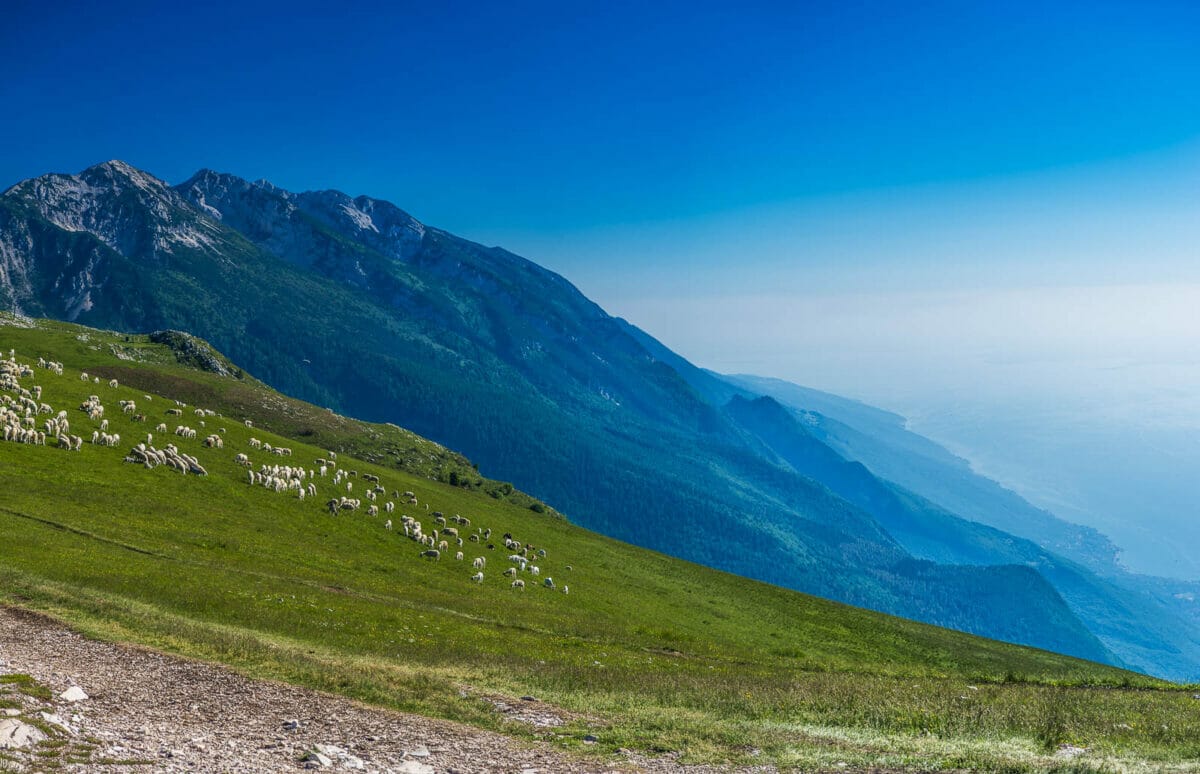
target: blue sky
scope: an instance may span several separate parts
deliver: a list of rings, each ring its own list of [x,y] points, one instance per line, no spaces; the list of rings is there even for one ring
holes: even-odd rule
[[[9,0],[0,32],[1,80],[0,185],[49,171],[74,171],[107,158],[121,158],[176,183],[203,165],[299,190],[328,187],[390,199],[428,223],[520,252],[563,273],[618,313],[633,296],[670,299],[724,291],[827,283],[852,290],[856,283],[998,282],[1033,262],[1063,263],[1053,223],[1070,223],[1076,238],[1072,253],[1095,252],[1078,238],[1149,196],[1157,213],[1195,180],[1178,174],[1195,160],[1200,131],[1200,6],[1190,2],[931,2],[647,3],[643,2],[371,3],[62,4]],[[1164,256],[1150,274],[1181,263]]]
[[[611,311],[629,318],[703,366],[786,377],[908,412],[935,434],[1035,500],[1117,532],[1137,520],[1165,485],[1127,470],[1193,470],[1200,461],[1200,442],[1155,436],[1155,428],[1200,428],[1200,350],[1200,4],[1193,2],[709,2],[307,3],[53,3],[7,0],[1,27],[0,186],[49,171],[73,171],[117,157],[176,183],[205,166],[295,189],[334,188],[392,200],[429,224],[516,251],[564,274]],[[1200,498],[1188,475],[1161,500],[1157,533]],[[1118,481],[1131,508],[1101,514],[1093,483]],[[1107,444],[1141,456],[1131,463],[1094,451],[1101,424]],[[1088,475],[1054,466],[1061,459],[1094,460]],[[1157,548],[1130,532],[1150,560]]]
[[[429,222],[473,234],[572,233],[585,229],[710,216],[768,203],[1061,169],[1173,147],[1195,139],[1200,122],[1200,60],[1195,43],[1200,14],[1195,3],[1111,2],[1011,3],[924,2],[907,9],[888,2],[688,3],[231,3],[51,4],[9,0],[0,39],[6,73],[0,91],[9,118],[1,128],[0,180],[10,181],[52,169],[73,170],[115,155],[175,181],[206,165],[296,188],[333,187],[390,198]]]

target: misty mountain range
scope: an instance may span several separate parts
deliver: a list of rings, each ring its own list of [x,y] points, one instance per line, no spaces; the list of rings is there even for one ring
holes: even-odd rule
[[[1200,679],[1200,619],[1191,603],[1200,585],[1129,574],[1116,562],[1117,550],[1101,533],[1063,521],[981,476],[937,444],[905,430],[901,418],[866,405],[775,380],[715,374],[698,368],[638,328],[606,313],[560,276],[498,247],[485,247],[423,224],[389,202],[332,191],[293,192],[205,169],[175,187],[115,160],[73,175],[51,174],[18,183],[0,195],[0,308],[125,331],[179,329],[201,336],[276,389],[357,417],[399,424],[471,457],[488,476],[509,480],[586,527],[670,554],[768,582],[909,618],[1182,679]]]

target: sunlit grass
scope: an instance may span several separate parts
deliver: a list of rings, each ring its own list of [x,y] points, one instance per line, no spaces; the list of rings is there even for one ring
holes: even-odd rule
[[[44,401],[68,410],[75,433],[90,436],[92,424],[75,408],[88,393],[100,394],[125,442],[117,450],[86,445],[80,453],[0,442],[0,595],[5,601],[54,614],[95,637],[137,643],[233,666],[246,674],[294,682],[383,705],[535,738],[544,737],[583,756],[617,755],[618,749],[680,753],[684,762],[768,762],[805,769],[880,766],[925,769],[1047,770],[1192,770],[1200,752],[1200,704],[1191,693],[1133,673],[897,619],[738,578],[613,541],[486,492],[432,482],[436,470],[398,459],[407,473],[345,456],[341,465],[381,476],[388,490],[414,490],[422,504],[397,508],[433,526],[425,505],[546,548],[541,573],[571,587],[570,595],[536,586],[514,592],[500,575],[507,552],[468,542],[465,562],[419,560],[417,546],[362,512],[331,517],[322,506],[332,489],[319,478],[320,496],[305,501],[250,486],[232,456],[244,450],[255,463],[281,461],[247,448],[250,436],[294,449],[290,462],[309,465],[331,446],[367,454],[391,429],[328,418],[320,428],[321,447],[265,431],[268,422],[290,427],[322,412],[281,398],[260,385],[192,371],[145,341],[55,324],[28,330],[0,326],[0,352],[14,347],[25,362],[44,354],[68,365],[62,377],[38,370]],[[190,407],[181,419],[164,415],[184,392],[226,416],[206,418],[206,433],[224,427],[225,449],[204,449],[195,441],[156,437],[156,446],[172,441],[201,458],[211,475],[201,478],[121,462],[126,449],[157,423],[199,425]],[[547,731],[512,722],[484,697],[529,695],[562,713],[567,724]],[[79,369],[101,374],[116,363],[123,368],[120,389],[78,381]],[[115,411],[118,399],[135,399],[150,421],[138,425]],[[470,582],[472,557],[488,557],[485,584]],[[179,391],[144,400],[149,385],[174,385]],[[1063,757],[1062,744],[1087,749],[1076,758]],[[221,400],[227,383],[238,392],[236,405]],[[436,459],[440,451],[417,444],[420,453]]]

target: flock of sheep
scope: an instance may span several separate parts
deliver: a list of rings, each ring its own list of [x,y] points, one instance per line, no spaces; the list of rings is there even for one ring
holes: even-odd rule
[[[393,531],[392,515],[398,505],[421,505],[412,491],[387,490],[377,475],[339,468],[336,453],[331,451],[308,467],[297,464],[260,464],[256,471],[247,451],[235,454],[234,462],[246,469],[248,484],[302,499],[318,497],[318,480],[331,495],[324,505],[331,515],[359,511],[371,518],[386,517],[382,528]],[[0,424],[4,441],[47,446],[47,438],[66,451],[80,451],[85,439],[72,433],[69,414],[41,401],[41,386],[24,387],[20,380],[37,375],[32,365],[18,363],[15,351],[10,350],[6,359],[0,359]],[[418,556],[435,562],[454,551],[454,561],[466,563],[470,551],[471,581],[484,583],[488,551],[496,551],[500,541],[492,541],[492,529],[477,526],[470,532],[471,520],[458,514],[448,517],[423,505],[433,524],[428,532],[422,522],[404,513],[398,516],[403,536],[423,547]],[[568,585],[557,585],[551,576],[542,577],[540,562],[547,558],[547,551],[505,532],[502,542],[509,566],[501,573],[512,589],[525,590],[527,576],[535,585],[569,594]],[[146,433],[145,439],[131,448],[124,460],[152,469],[163,465],[184,474],[209,475],[197,457],[168,442],[163,449],[153,447],[153,433]],[[95,426],[90,443],[113,448],[121,444],[121,435],[112,431],[100,396],[92,394],[78,408]],[[247,449],[280,457],[292,457],[292,449],[249,438]],[[119,408],[132,424],[148,421],[132,400],[119,400]],[[203,437],[202,447],[223,450],[225,428]],[[173,434],[183,440],[197,440],[200,431],[186,425],[177,425]],[[63,364],[39,358],[38,367],[59,376],[63,375]],[[207,417],[217,416],[212,410],[196,408],[192,411],[203,429]],[[186,405],[178,401],[165,414],[182,418]],[[83,372],[79,380],[99,385],[102,381]],[[168,434],[167,423],[159,423],[153,432]],[[117,379],[106,382],[111,390],[119,387]],[[362,497],[353,496],[356,480]]]

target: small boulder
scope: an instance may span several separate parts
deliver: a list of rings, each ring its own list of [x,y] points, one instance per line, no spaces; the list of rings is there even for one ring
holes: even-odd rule
[[[65,701],[73,703],[85,700],[89,698],[85,691],[77,685],[74,685],[59,694],[59,698]]]
[[[307,769],[320,768],[331,766],[334,762],[329,757],[315,750],[311,750],[301,759]]]
[[[407,755],[414,758],[425,758],[430,756],[431,754],[429,750],[426,746],[422,745],[413,750],[407,751]]]
[[[73,729],[59,715],[42,711],[38,714],[42,720],[47,723],[60,728],[70,734],[74,734]]]
[[[400,774],[434,774],[435,769],[430,765],[413,760],[405,760],[396,771]]]
[[[37,727],[13,718],[0,719],[0,749],[18,749],[32,746],[46,739],[46,734]]]

